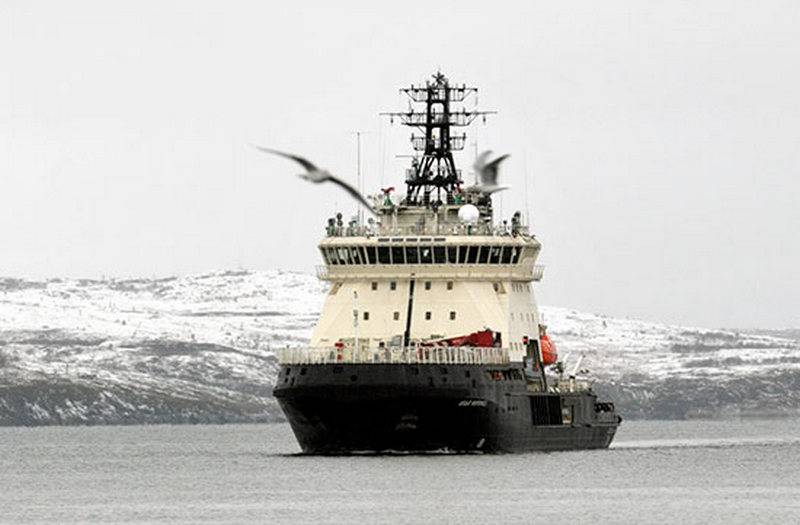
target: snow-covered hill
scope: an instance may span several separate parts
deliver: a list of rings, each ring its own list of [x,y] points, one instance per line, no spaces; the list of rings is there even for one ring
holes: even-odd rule
[[[268,421],[282,418],[271,392],[276,366],[273,348],[303,344],[310,335],[326,287],[311,276],[301,273],[230,271],[204,275],[156,279],[112,280],[47,280],[0,279],[0,424]],[[800,357],[797,333],[753,333],[678,327],[581,313],[569,309],[544,307],[544,316],[561,354],[586,355],[585,364],[597,379],[596,388],[616,400],[623,414],[629,417],[676,417],[796,413],[800,407]]]

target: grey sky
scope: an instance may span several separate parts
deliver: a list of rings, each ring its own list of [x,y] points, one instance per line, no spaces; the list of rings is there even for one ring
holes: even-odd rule
[[[424,80],[439,67],[453,80],[479,86],[479,106],[501,113],[469,131],[479,148],[511,153],[500,177],[515,187],[501,198],[504,216],[524,207],[526,172],[530,215],[544,247],[542,262],[548,266],[539,294],[540,302],[609,314],[708,326],[800,326],[800,225],[798,167],[800,160],[800,8],[796,2],[581,2],[558,10],[558,2],[363,2],[288,3],[248,2],[4,2],[0,6],[0,275],[33,276],[165,275],[234,267],[312,270],[319,261],[315,248],[326,218],[338,207],[354,209],[343,192],[297,180],[295,166],[249,149],[251,141],[304,154],[335,172],[355,180],[355,129],[365,130],[363,165],[367,190],[401,182],[409,130],[380,119],[376,113],[406,107],[396,89]],[[473,147],[456,159],[467,169]]]

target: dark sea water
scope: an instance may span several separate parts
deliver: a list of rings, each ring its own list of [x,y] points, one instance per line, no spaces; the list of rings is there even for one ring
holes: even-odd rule
[[[611,450],[493,456],[302,457],[287,425],[171,426],[0,428],[0,521],[10,523],[120,522],[407,523],[800,523],[800,420],[752,420],[732,421],[624,422]]]

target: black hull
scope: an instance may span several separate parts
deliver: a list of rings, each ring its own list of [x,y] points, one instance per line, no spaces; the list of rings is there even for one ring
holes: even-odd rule
[[[611,404],[596,402],[596,397],[589,392],[556,394],[530,393],[519,366],[467,365],[350,364],[335,365],[303,365],[282,367],[274,392],[305,454],[336,454],[396,452],[468,452],[502,453],[607,448],[611,442],[620,421]]]

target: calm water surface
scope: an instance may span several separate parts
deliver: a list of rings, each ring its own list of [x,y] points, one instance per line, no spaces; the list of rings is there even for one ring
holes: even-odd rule
[[[740,421],[624,422],[611,450],[494,456],[306,457],[292,455],[299,450],[287,425],[0,428],[0,521],[11,523],[38,522],[246,522],[487,523],[531,522],[690,523],[800,523],[800,420],[744,420]]]

